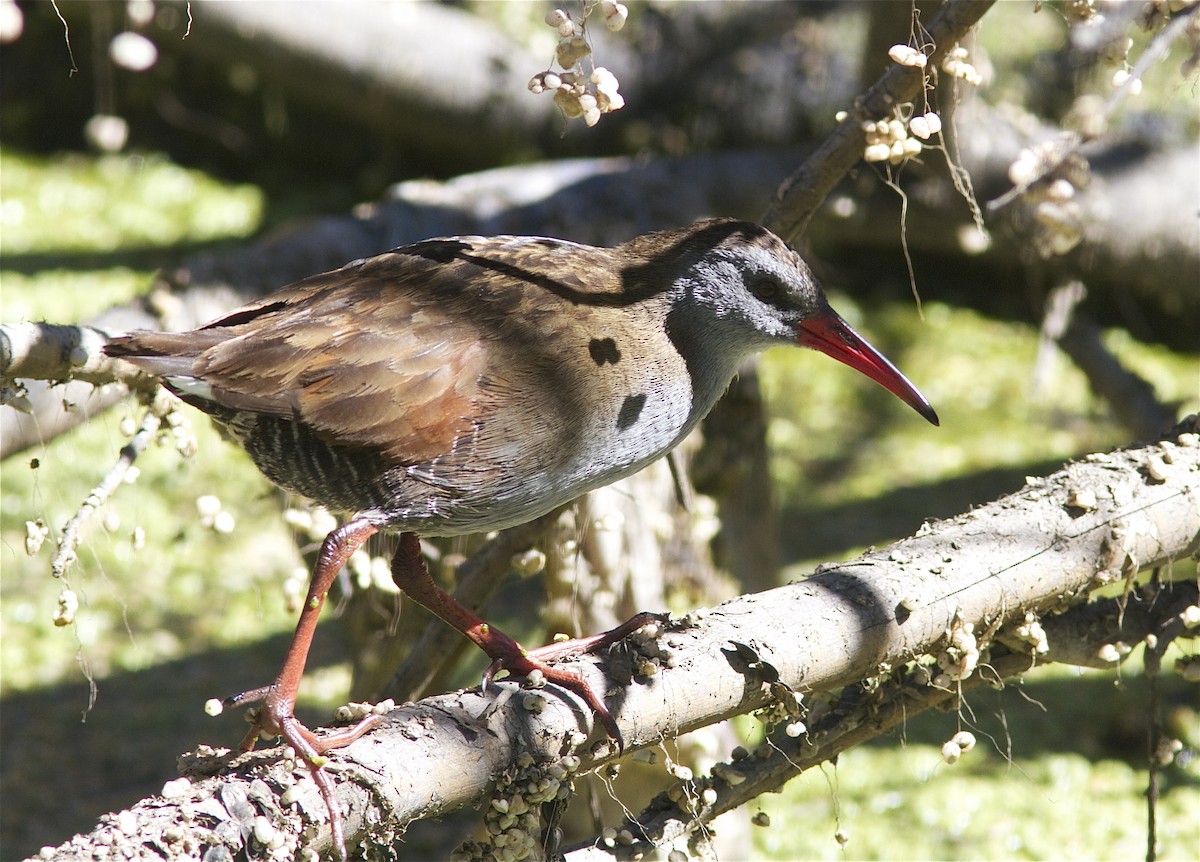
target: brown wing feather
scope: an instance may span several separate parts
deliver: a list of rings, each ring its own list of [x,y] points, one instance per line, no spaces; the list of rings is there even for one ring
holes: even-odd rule
[[[432,299],[422,296],[405,278],[351,278],[339,270],[320,283],[302,304],[291,303],[229,328],[230,337],[197,357],[193,375],[209,384],[216,402],[240,409],[296,417],[312,426],[326,442],[381,449],[387,459],[411,464],[428,460],[451,449],[458,437],[470,430],[471,403],[476,393],[470,382],[482,376],[487,352],[478,333],[460,330],[455,340],[444,337],[445,313],[417,314]]]
[[[529,353],[544,353],[545,332],[534,309],[559,302],[578,306],[622,304],[622,285],[610,250],[568,244],[575,266],[564,271],[562,241],[469,237],[424,242],[299,281],[188,334],[131,336],[133,344],[119,349],[129,356],[142,346],[160,358],[141,361],[150,371],[168,367],[179,374],[179,356],[189,356],[190,376],[209,385],[213,401],[233,409],[299,418],[331,444],[372,447],[394,462],[416,465],[461,449],[461,440],[478,432],[486,438],[519,436],[524,429],[493,426],[488,417],[497,404],[495,367],[530,362]],[[573,326],[573,313],[551,316],[559,326]]]

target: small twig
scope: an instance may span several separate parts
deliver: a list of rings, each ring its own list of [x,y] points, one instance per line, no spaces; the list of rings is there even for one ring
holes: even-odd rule
[[[1174,592],[1174,585],[1165,585],[1158,582],[1158,569],[1153,574],[1159,589],[1153,603],[1165,617],[1144,636],[1143,660],[1148,689],[1146,707],[1148,719],[1147,741],[1148,779],[1146,794],[1147,808],[1147,839],[1146,862],[1156,862],[1158,842],[1157,829],[1157,812],[1160,788],[1160,773],[1164,765],[1170,763],[1170,753],[1164,759],[1164,742],[1161,723],[1159,677],[1163,657],[1169,645],[1185,631],[1184,617],[1170,601],[1157,601],[1168,597],[1168,591]]]
[[[868,91],[857,99],[846,117],[814,153],[780,185],[761,222],[789,241],[793,241],[805,228],[822,201],[847,172],[861,159],[866,140],[861,121],[890,114],[895,105],[912,100],[924,88],[924,77],[921,70],[894,64]],[[936,65],[949,49],[958,43],[993,4],[995,0],[948,0],[930,20],[926,29],[929,39],[935,46],[928,55],[929,65]]]
[[[1052,289],[1046,299],[1045,310],[1039,335],[1038,349],[1032,372],[1032,386],[1034,397],[1038,397],[1049,382],[1056,353],[1056,345],[1062,338],[1072,321],[1075,310],[1088,293],[1082,281],[1074,280]]]
[[[1097,115],[1104,126],[1127,96],[1133,94],[1133,88],[1149,68],[1164,57],[1172,42],[1183,35],[1189,25],[1191,16],[1200,12],[1200,6],[1194,6],[1175,17],[1157,34],[1136,63],[1126,79],[1106,100]],[[1034,175],[987,204],[988,212],[994,214],[1017,200],[1033,186],[1054,173],[1086,143],[1092,139],[1077,131],[1063,133],[1052,153],[1047,154],[1040,162],[1040,168]]]
[[[1150,439],[1174,422],[1178,406],[1162,402],[1150,382],[1123,364],[1103,343],[1100,327],[1088,316],[1076,313],[1071,318],[1066,329],[1058,339],[1058,345],[1086,376],[1093,391],[1107,401],[1117,418],[1140,439]]]
[[[56,15],[62,24],[64,32],[64,40],[68,53],[71,64],[71,68],[68,77],[72,77],[79,72],[74,56],[71,44],[69,27],[58,5],[57,0],[52,0],[51,4],[54,9]]]
[[[140,427],[131,439],[121,450],[117,461],[101,481],[84,499],[75,513],[65,524],[55,553],[51,561],[51,571],[54,577],[62,578],[78,558],[77,552],[82,528],[100,507],[109,500],[115,491],[126,479],[139,455],[145,450],[160,428],[163,418],[177,407],[179,400],[164,390],[159,390],[145,413]]]
[[[1149,720],[1147,734],[1148,781],[1146,794],[1147,816],[1147,837],[1146,862],[1155,862],[1157,855],[1157,812],[1159,793],[1159,770],[1158,751],[1161,741],[1161,729],[1159,721],[1159,697],[1158,674],[1160,663],[1159,657],[1147,645],[1144,655],[1144,664],[1148,690],[1146,709]]]
[[[908,221],[909,197],[889,171],[884,184],[893,190],[901,200],[901,211],[899,221],[900,230],[899,235],[901,250],[903,254],[910,283],[910,287],[918,317],[921,321],[925,320],[910,247],[909,246],[907,229]]]

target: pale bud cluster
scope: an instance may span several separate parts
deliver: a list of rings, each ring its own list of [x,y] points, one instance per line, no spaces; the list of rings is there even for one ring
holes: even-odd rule
[[[235,519],[232,513],[224,509],[221,500],[214,495],[201,495],[195,502],[201,525],[217,533],[224,534],[231,533],[235,527]]]
[[[1129,94],[1135,96],[1140,94],[1142,90],[1142,80],[1139,78],[1132,78],[1129,70],[1125,69],[1119,69],[1114,72],[1110,82],[1111,86],[1114,90],[1119,89],[1128,83]]]
[[[755,712],[754,716],[761,722],[769,727],[781,724],[785,724],[785,731],[789,737],[795,738],[807,732],[807,726],[803,720],[809,713],[804,704],[802,693],[789,690],[773,692],[776,696],[769,705]]]
[[[601,11],[605,19],[606,27],[613,32],[617,32],[623,28],[628,18],[628,9],[624,4],[610,0],[602,0],[601,4]]]
[[[636,837],[630,829],[624,827],[619,829],[609,825],[601,831],[600,842],[606,849],[613,850],[619,846],[627,851],[636,841]],[[637,859],[642,858],[635,852],[629,854],[632,858]]]
[[[974,634],[974,624],[962,620],[956,615],[949,630],[945,634],[948,646],[937,656],[937,662],[943,673],[935,677],[934,684],[939,687],[948,687],[948,683],[968,678],[977,667],[980,657],[979,645]]]
[[[1172,16],[1185,11],[1196,5],[1200,0],[1149,0],[1140,18],[1140,24],[1146,31],[1156,31],[1162,28]]]
[[[1096,655],[1099,660],[1106,663],[1117,663],[1121,661],[1132,652],[1132,647],[1128,644],[1122,641],[1114,641],[1116,642],[1104,644],[1097,650]]]
[[[1157,766],[1162,767],[1170,766],[1174,761],[1176,756],[1183,750],[1184,746],[1181,740],[1165,736],[1160,739],[1152,756],[1152,759]]]
[[[1116,36],[1100,46],[1097,55],[1100,61],[1110,66],[1125,66],[1129,53],[1133,46],[1133,38],[1125,35],[1117,34]]]
[[[198,448],[198,444],[187,417],[179,408],[183,403],[164,389],[160,389],[161,395],[156,395],[156,413],[159,407],[167,411],[163,416],[156,439],[157,445],[173,447],[181,457],[188,458],[195,454]],[[165,399],[159,403],[158,399],[164,395]]]
[[[300,609],[307,589],[309,574],[307,568],[303,566],[296,566],[282,583],[282,590],[285,602],[285,606],[289,612],[295,613]]]
[[[575,775],[581,766],[581,758],[570,753],[554,761],[537,761],[526,751],[516,757],[511,765],[497,776],[492,798],[484,810],[485,834],[482,839],[465,842],[450,855],[453,860],[490,860],[506,862],[531,858],[541,847],[543,823],[541,810],[544,803],[565,801],[571,794]]]
[[[398,594],[399,588],[392,577],[389,559],[385,556],[370,555],[365,548],[358,548],[347,561],[346,569],[355,588],[363,591],[373,589],[390,594]],[[323,541],[338,525],[338,518],[324,508],[313,504],[288,507],[283,513],[285,523],[299,532],[317,542]],[[309,581],[309,571],[300,565],[285,579],[282,588],[286,606],[290,611],[299,610],[306,595]]]
[[[364,591],[373,588],[389,594],[398,594],[400,590],[391,575],[390,561],[385,556],[372,556],[363,548],[359,548],[352,555],[347,564],[347,568],[353,577],[356,588]]]
[[[583,18],[577,22],[564,9],[555,9],[546,15],[545,22],[559,34],[560,39],[556,49],[556,62],[565,71],[559,72],[549,70],[536,74],[528,84],[530,91],[536,94],[552,91],[555,104],[568,119],[580,117],[589,127],[596,125],[602,114],[621,109],[625,103],[618,91],[619,83],[614,74],[602,67],[595,67],[590,74],[582,68],[581,61],[592,53],[592,48],[586,37],[586,19],[592,8],[588,7]],[[599,7],[608,29],[615,31],[623,27],[629,12],[623,4],[604,0]]]
[[[529,85],[531,92],[538,93],[553,90],[555,103],[567,118],[582,117],[589,127],[596,124],[602,114],[620,109],[626,103],[618,91],[618,81],[612,73],[603,67],[597,67],[589,76],[582,72],[566,71],[559,73],[548,71],[534,76]]]
[[[1024,149],[1009,168],[1008,175],[1015,186],[1023,189],[1023,202],[1032,216],[1031,238],[1034,248],[1043,259],[1067,253],[1082,241],[1084,233],[1084,209],[1076,199],[1077,190],[1086,186],[1091,181],[1087,163],[1080,156],[1073,154],[1056,164],[1062,145],[1060,141],[1047,141],[1034,147]]]
[[[1095,5],[1095,0],[1064,0],[1062,7],[1062,13],[1069,23],[1076,23],[1089,22],[1097,16]]]
[[[922,141],[941,131],[941,121],[938,113],[930,112],[913,118],[906,123],[898,117],[885,120],[863,121],[862,128],[866,136],[866,145],[863,156],[865,161],[874,163],[885,162],[896,164],[919,155],[923,149]]]
[[[559,9],[554,9],[546,15],[544,20],[547,25],[557,30],[561,37],[566,38],[573,36],[575,32],[575,26],[569,14],[565,10]]]
[[[57,608],[51,620],[56,627],[64,627],[74,622],[79,606],[79,600],[77,595],[71,588],[64,588],[60,593],[57,599]]]
[[[695,816],[712,807],[717,801],[719,797],[716,789],[712,784],[712,779],[702,776],[693,780],[683,780],[679,783],[671,785],[666,792],[667,799],[686,815]],[[684,855],[684,859],[691,858]],[[678,858],[669,856],[669,859]]]
[[[42,546],[49,533],[49,528],[41,518],[31,521],[25,521],[26,532],[24,545],[27,555],[32,556],[36,555]]]
[[[1106,65],[1118,67],[1111,77],[1110,84],[1113,89],[1118,89],[1128,84],[1129,94],[1135,96],[1141,93],[1142,87],[1142,82],[1140,78],[1132,78],[1128,59],[1129,53],[1133,46],[1133,39],[1128,36],[1118,34],[1100,47],[1098,51],[1098,59]]]
[[[367,702],[350,702],[338,707],[334,713],[334,720],[341,722],[359,721],[370,716],[382,715],[396,708],[394,700],[390,698],[377,703]]]
[[[520,553],[513,556],[511,561],[513,569],[523,578],[530,577],[544,571],[547,560],[544,552],[534,548]]]
[[[1176,671],[1185,682],[1195,683],[1200,682],[1200,656],[1186,656],[1176,659],[1174,666]]]
[[[941,68],[945,72],[972,85],[979,86],[983,81],[982,76],[974,66],[967,62],[968,50],[960,46],[956,46],[948,52],[942,61]]]
[[[157,46],[148,38],[138,33],[131,31],[126,31],[116,35],[109,44],[109,55],[114,64],[129,71],[146,71],[154,66],[158,58]]]
[[[942,126],[940,116],[935,112],[929,112],[925,114],[913,117],[909,122],[909,130],[916,137],[922,140],[926,140],[936,134],[940,133]]]
[[[1095,93],[1082,93],[1075,99],[1063,120],[1064,127],[1078,132],[1084,140],[1094,140],[1105,134],[1108,129],[1110,112],[1104,97]]]
[[[1015,634],[1017,638],[1029,644],[1035,654],[1043,655],[1049,652],[1050,648],[1046,632],[1037,617],[1032,613],[1027,613],[1022,622],[1015,627]]]
[[[312,505],[306,506],[290,507],[284,511],[283,516],[285,523],[316,541],[321,541],[338,526],[338,520],[332,513],[320,506]]]
[[[941,755],[944,762],[951,765],[957,762],[963,754],[973,749],[976,744],[976,737],[968,731],[960,731],[942,746]]]
[[[8,44],[18,40],[24,30],[24,13],[14,0],[0,0],[0,44]]]
[[[925,68],[928,62],[928,57],[921,51],[911,46],[903,44],[896,44],[891,47],[888,52],[890,58],[899,65],[917,68]]]

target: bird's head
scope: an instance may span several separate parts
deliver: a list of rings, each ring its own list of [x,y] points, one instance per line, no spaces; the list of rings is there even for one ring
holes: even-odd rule
[[[717,326],[708,329],[712,350],[740,348],[744,355],[777,343],[790,343],[818,350],[862,373],[883,386],[933,424],[940,424],[931,404],[899,370],[833,310],[812,273],[800,256],[773,233],[753,223],[722,219],[696,223],[688,229],[677,246],[685,263],[685,273],[678,281],[677,306],[684,315],[693,313],[717,319]]]

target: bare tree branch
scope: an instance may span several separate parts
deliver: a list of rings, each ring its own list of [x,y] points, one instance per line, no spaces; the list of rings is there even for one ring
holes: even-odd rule
[[[87,325],[58,325],[47,323],[4,324],[0,329],[0,378],[6,381],[21,378],[48,380],[74,379],[94,384],[110,383],[122,377],[122,367],[132,373],[134,369],[127,364],[105,357],[100,350],[109,338],[108,333]]]
[[[641,858],[652,850],[689,837],[709,827],[715,818],[767,792],[778,791],[783,784],[810,768],[835,759],[842,752],[894,730],[920,712],[933,708],[953,708],[970,689],[997,686],[1000,681],[1050,661],[1097,666],[1096,654],[1116,640],[1151,633],[1165,625],[1177,625],[1183,612],[1200,599],[1195,582],[1165,586],[1157,583],[1147,587],[1127,616],[1121,599],[1106,599],[1077,606],[1045,620],[1045,635],[1057,647],[1042,657],[1017,638],[1014,645],[995,643],[980,671],[950,687],[931,686],[928,668],[924,664],[881,675],[866,686],[847,686],[806,731],[793,735],[779,726],[758,749],[713,767],[710,775],[678,783],[652,800],[638,817],[628,819],[618,828],[634,840],[625,842],[596,839],[579,843],[565,852],[567,862]]]
[[[87,324],[61,325],[46,323],[0,323],[0,388],[4,396],[3,403],[16,409],[0,411],[0,459],[48,441],[107,409],[129,394],[125,384],[146,390],[158,384],[129,364],[103,356],[101,349],[110,332],[155,325],[154,319],[134,307],[111,309]]]
[[[896,105],[914,99],[924,85],[925,76],[921,69],[894,64],[867,92],[857,99],[837,128],[799,168],[781,183],[761,222],[792,242],[802,233],[820,204],[834,187],[862,157],[867,139],[861,123],[890,115]],[[928,64],[934,65],[968,33],[993,4],[995,0],[947,0],[929,22],[925,30],[934,47],[928,54]]]
[[[912,677],[901,678],[904,696],[929,706],[983,674],[985,682],[1056,654],[1055,614],[1084,600],[1089,591],[1200,551],[1200,416],[1193,416],[1158,443],[1087,457],[1011,495],[947,521],[929,524],[915,535],[851,562],[824,566],[803,582],[731,600],[708,612],[693,612],[667,626],[658,639],[633,639],[659,667],[657,674],[635,677],[619,651],[605,661],[584,660],[578,665],[606,694],[631,751],[693,729],[785,701],[787,692],[828,691],[918,661]],[[608,739],[588,743],[591,719],[582,705],[560,690],[532,692],[506,682],[488,689],[437,696],[394,710],[380,729],[336,754],[332,762],[351,840],[389,841],[414,819],[434,817],[480,800],[500,777],[507,788],[516,775],[554,800],[575,772],[599,766],[617,755]],[[321,804],[310,779],[274,750],[234,758],[224,754],[194,757],[187,762],[187,780],[168,784],[166,794],[104,819],[92,835],[78,837],[44,859],[74,859],[94,844],[137,837],[148,847],[224,848],[266,859],[270,852],[300,859],[301,847],[323,852],[330,847]],[[1119,629],[1101,629],[1132,643],[1140,617],[1126,614]],[[852,733],[868,736],[875,725],[860,724]]]
[[[51,560],[51,571],[55,578],[63,578],[78,559],[77,552],[84,526],[109,500],[119,486],[127,480],[136,460],[142,454],[158,432],[163,420],[181,404],[178,398],[165,390],[156,387],[153,399],[143,416],[140,426],[129,441],[121,450],[117,461],[100,482],[89,493],[72,516],[63,526],[56,550]]]
[[[285,8],[273,3],[202,4],[197,10],[197,25],[186,39],[160,37],[164,50],[201,59],[221,69],[237,63],[253,70],[258,79],[282,89],[297,101],[378,131],[415,150],[444,153],[460,163],[480,160],[478,140],[488,140],[487,153],[504,153],[555,133],[557,115],[549,101],[532,98],[525,87],[530,76],[544,66],[545,58],[530,54],[523,45],[469,11],[439,4],[407,3],[388,6],[358,1],[337,3],[337,25],[332,27],[329,6],[310,3]],[[188,131],[218,132],[212,119],[186,106],[168,92],[159,97],[158,108],[167,118]],[[451,33],[457,55],[468,59],[451,75],[445,74],[447,35]],[[245,147],[238,127],[221,125],[218,131],[232,148]]]

